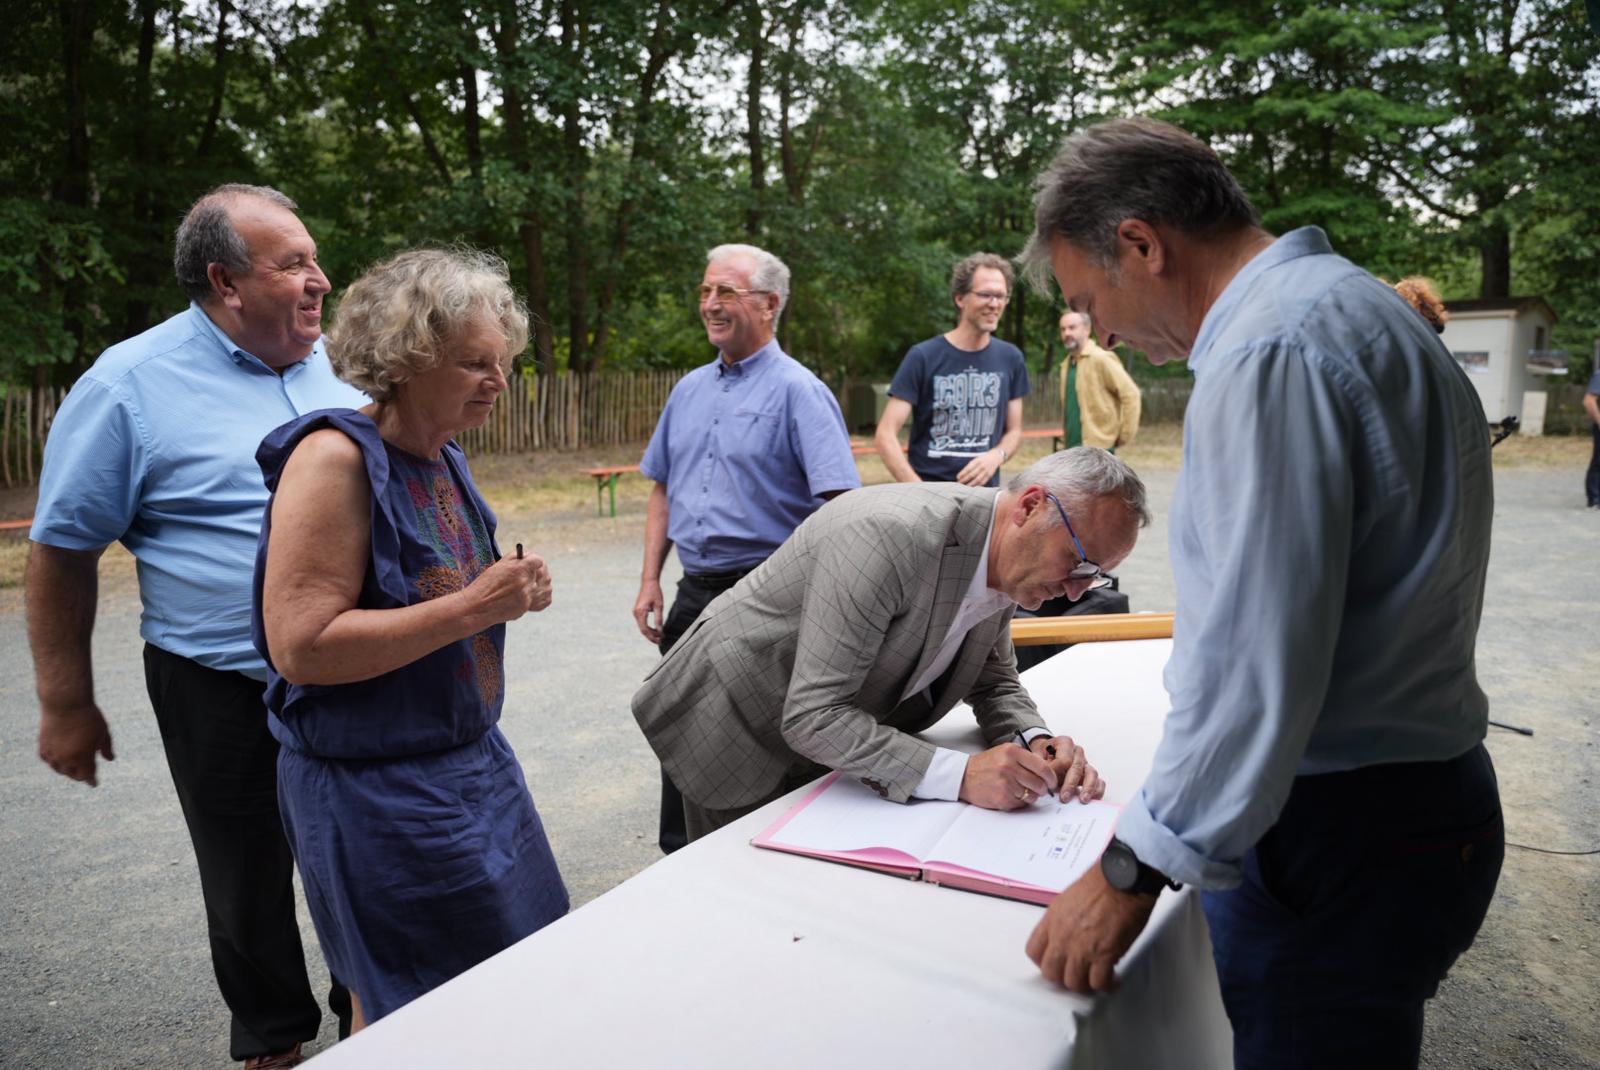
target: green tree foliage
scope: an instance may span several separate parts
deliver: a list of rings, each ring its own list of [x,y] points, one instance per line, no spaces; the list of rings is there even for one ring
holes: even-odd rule
[[[1431,272],[1451,296],[1541,291],[1563,316],[1556,342],[1586,353],[1600,324],[1594,123],[1600,64],[1580,0],[1270,3],[1265,0],[959,0],[441,0],[335,0],[308,6],[283,1],[14,0],[0,54],[0,372],[6,382],[68,382],[105,346],[171,314],[183,301],[170,276],[170,234],[192,198],[220,181],[271,182],[298,200],[337,287],[376,260],[415,243],[473,242],[504,254],[536,320],[528,359],[543,370],[686,366],[708,358],[692,295],[710,245],[747,239],[779,253],[795,272],[783,342],[831,381],[888,375],[909,345],[951,325],[947,275],[953,260],[978,249],[1015,253],[1030,227],[1032,181],[1066,133],[1107,114],[1168,116],[1220,148],[1275,229],[1320,224],[1345,254],[1386,276]],[[1052,303],[1019,291],[1002,328],[1042,372],[1058,350]]]

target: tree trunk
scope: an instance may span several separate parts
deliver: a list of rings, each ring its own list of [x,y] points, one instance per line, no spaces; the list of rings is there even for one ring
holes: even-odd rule
[[[574,0],[560,0],[561,38],[569,75],[562,107],[563,141],[567,180],[566,231],[568,320],[569,326],[569,368],[576,372],[589,372],[589,361],[587,233],[585,223],[585,187],[587,155],[584,147],[579,88],[583,78],[583,57],[578,14]]]
[[[1511,243],[1509,230],[1503,222],[1495,222],[1487,225],[1478,244],[1481,270],[1481,282],[1480,297],[1487,299],[1503,299],[1511,296]]]
[[[232,7],[227,0],[218,0],[218,11],[213,58],[213,78],[212,97],[207,117],[195,149],[195,160],[203,162],[211,152],[223,107],[226,94],[228,48],[227,19]]]
[[[477,80],[478,72],[473,65],[462,61],[459,66],[459,76],[462,83],[464,140],[469,170],[475,187],[481,198],[483,191],[483,153],[482,149],[480,103]]]
[[[84,83],[84,71],[89,61],[94,32],[94,0],[61,0],[59,7],[63,49],[63,90],[67,119],[66,155],[56,185],[57,200],[85,213],[91,203],[92,168],[87,116],[87,95]],[[74,365],[81,366],[85,361],[86,310],[82,286],[67,286],[63,295],[63,325],[74,340]]]
[[[135,74],[135,99],[132,119],[136,170],[133,193],[133,225],[153,238],[156,234],[152,210],[153,160],[150,131],[150,85],[156,30],[157,0],[139,0],[140,29]],[[123,335],[128,338],[140,333],[149,326],[149,303],[141,289],[134,289],[125,306]]]
[[[746,8],[749,39],[749,68],[747,86],[747,140],[750,170],[751,200],[746,213],[746,234],[752,239],[758,238],[761,230],[765,182],[765,169],[761,99],[763,90],[765,41],[763,12],[758,0],[750,0]]]
[[[547,382],[553,382],[557,370],[551,323],[548,287],[543,245],[543,225],[535,191],[524,189],[526,200],[519,212],[518,237],[524,254],[526,283],[537,366]],[[526,178],[533,173],[522,95],[507,68],[514,69],[519,19],[515,4],[508,2],[494,37],[501,68],[504,126],[508,151],[517,172]]]

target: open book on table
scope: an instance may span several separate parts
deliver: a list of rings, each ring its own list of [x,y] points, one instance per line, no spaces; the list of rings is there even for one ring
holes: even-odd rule
[[[1096,863],[1113,833],[1119,807],[1099,801],[1086,804],[1047,797],[1022,810],[999,812],[960,802],[917,800],[903,805],[885,800],[856,781],[833,772],[755,839],[754,846],[814,857],[1018,900],[1046,904]]]

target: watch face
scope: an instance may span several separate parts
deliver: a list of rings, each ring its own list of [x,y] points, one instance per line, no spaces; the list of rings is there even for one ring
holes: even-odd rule
[[[1106,850],[1102,857],[1102,868],[1108,882],[1115,888],[1122,891],[1131,890],[1137,882],[1139,874],[1137,857],[1127,847],[1119,843],[1112,843]]]

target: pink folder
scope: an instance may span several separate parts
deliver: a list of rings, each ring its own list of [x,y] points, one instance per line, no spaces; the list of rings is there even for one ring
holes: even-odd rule
[[[1101,802],[1086,804],[1045,799],[1027,809],[1003,813],[983,810],[964,803],[920,802],[901,804],[884,800],[836,772],[825,778],[752,841],[753,846],[831,861],[1009,899],[1046,904],[1096,862],[1113,834],[1118,807]],[[916,850],[907,845],[911,840],[924,845]]]

